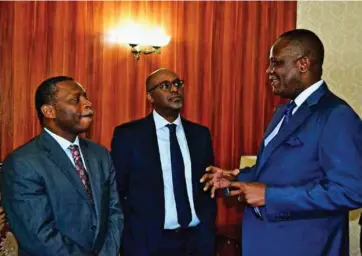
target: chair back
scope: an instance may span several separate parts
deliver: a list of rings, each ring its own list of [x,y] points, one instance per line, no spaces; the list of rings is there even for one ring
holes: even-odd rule
[[[250,167],[254,165],[255,165],[257,158],[255,155],[244,155],[246,156],[241,156],[240,161],[240,168]]]
[[[5,213],[0,203],[0,256],[18,256],[18,244],[14,235],[11,231],[7,223],[7,221]],[[3,164],[0,161],[0,172],[1,174]],[[1,199],[1,192],[0,194],[0,201]]]

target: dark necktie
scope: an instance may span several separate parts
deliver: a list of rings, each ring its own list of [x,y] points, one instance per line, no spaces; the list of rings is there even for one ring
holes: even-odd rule
[[[188,198],[186,183],[185,173],[185,169],[182,155],[181,151],[176,135],[176,124],[168,124],[167,126],[170,132],[170,150],[171,156],[172,178],[176,205],[178,221],[182,228],[187,228],[192,219],[191,212],[190,204]]]
[[[288,103],[287,106],[284,111],[284,119],[280,128],[280,130],[283,126],[289,122],[292,116],[292,112],[295,107],[297,106],[295,102],[293,101],[292,101]]]
[[[92,200],[92,196],[89,182],[87,173],[84,166],[80,153],[79,148],[77,145],[71,145],[68,147],[71,151],[75,166],[75,168],[84,186],[90,200]]]

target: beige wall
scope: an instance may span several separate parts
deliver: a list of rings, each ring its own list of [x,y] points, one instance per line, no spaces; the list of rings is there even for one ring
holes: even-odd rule
[[[358,114],[362,117],[362,18],[362,2],[310,2],[298,1],[297,18],[297,28],[306,28],[316,32],[323,42],[325,47],[325,59],[323,79],[327,82],[331,90],[344,99],[355,109]]]
[[[310,2],[298,1],[297,18],[297,27],[309,29],[313,31],[320,37],[324,44],[325,48],[325,59],[323,79],[328,83],[330,89],[349,103],[362,118],[362,18],[362,2]],[[359,232],[360,228],[358,224],[359,211],[355,211],[350,214],[350,244],[351,250],[350,255],[355,256],[360,255],[359,250]]]

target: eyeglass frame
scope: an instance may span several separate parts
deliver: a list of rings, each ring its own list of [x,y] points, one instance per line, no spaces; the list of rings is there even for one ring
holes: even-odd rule
[[[165,80],[157,84],[153,87],[151,89],[147,90],[147,93],[149,93],[153,91],[157,88],[158,88],[159,86],[161,90],[169,92],[172,88],[172,86],[175,86],[177,90],[184,87],[184,80],[177,78],[172,81]],[[165,85],[167,84],[172,85],[168,88],[170,89],[163,89],[166,87],[160,87]]]

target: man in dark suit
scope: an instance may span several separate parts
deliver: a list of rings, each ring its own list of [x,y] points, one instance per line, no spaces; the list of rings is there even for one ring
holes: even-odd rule
[[[239,196],[240,201],[245,200],[247,204],[243,218],[242,237],[242,255],[314,256],[327,255],[349,255],[348,230],[348,220],[349,210],[362,207],[362,121],[347,103],[332,93],[321,78],[324,55],[324,47],[319,38],[310,30],[298,29],[283,33],[272,47],[270,53],[270,62],[267,72],[274,94],[292,100],[287,104],[280,105],[267,129],[258,153],[256,165],[250,168],[228,171],[215,167],[208,168],[209,173],[203,176],[202,181],[206,181],[206,189],[213,185],[212,196],[216,188],[231,188],[230,195]]]
[[[209,130],[205,127],[186,120],[180,116],[180,111],[183,105],[184,83],[173,71],[166,69],[159,69],[148,76],[146,83],[148,101],[152,103],[154,109],[152,113],[145,118],[121,125],[115,128],[111,149],[111,153],[116,169],[119,193],[125,216],[124,247],[125,256],[145,256],[194,255],[200,256],[213,254],[214,247],[216,204],[203,190],[199,181],[208,165],[213,162],[212,144]]]
[[[115,171],[109,154],[105,148],[86,139],[80,138],[79,134],[87,131],[92,121],[93,112],[85,91],[81,85],[69,77],[60,76],[47,79],[41,83],[36,92],[35,99],[38,116],[44,129],[40,135],[11,153],[4,162],[3,177],[3,204],[10,225],[19,243],[20,255],[37,255],[41,256],[70,255],[82,256],[95,255],[118,256],[123,225],[123,218],[116,186]]]

